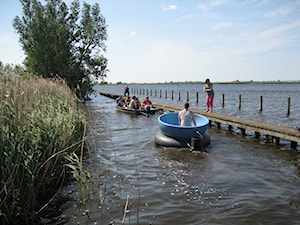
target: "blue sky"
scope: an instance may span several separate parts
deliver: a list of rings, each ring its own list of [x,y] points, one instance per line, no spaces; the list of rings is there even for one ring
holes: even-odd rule
[[[109,38],[106,42],[109,74],[105,80],[109,82],[150,82],[203,81],[208,77],[213,82],[231,81],[238,80],[243,81],[300,80],[300,0],[173,0],[97,0],[85,0],[90,4],[99,3],[102,13],[106,19]],[[8,0],[0,2],[0,50],[0,61],[7,63],[21,63],[24,57],[22,50],[18,42],[18,36],[12,26],[12,20],[17,15],[21,15],[22,9],[18,0]],[[65,1],[68,5],[70,0]]]

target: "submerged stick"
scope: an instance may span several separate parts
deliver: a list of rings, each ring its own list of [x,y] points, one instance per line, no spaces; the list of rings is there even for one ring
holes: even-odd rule
[[[124,209],[123,217],[122,224],[124,224],[126,216],[126,214],[130,211],[128,210],[127,210],[129,202],[129,195],[127,195],[127,198],[126,203]]]

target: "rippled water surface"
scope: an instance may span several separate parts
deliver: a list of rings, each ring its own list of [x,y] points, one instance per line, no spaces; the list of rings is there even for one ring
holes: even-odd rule
[[[71,198],[60,207],[61,215],[50,219],[44,219],[45,224],[155,224],[161,225],[178,224],[244,224],[299,224],[300,218],[300,191],[299,164],[300,160],[297,151],[288,149],[282,146],[276,147],[248,136],[244,137],[238,134],[232,133],[212,127],[207,130],[211,138],[211,144],[206,148],[204,153],[191,152],[187,149],[163,148],[155,145],[154,136],[158,130],[157,120],[158,114],[149,117],[139,116],[133,116],[115,111],[113,100],[97,94],[88,105],[92,129],[89,136],[91,150],[89,158],[85,160],[86,167],[91,173],[91,192],[88,201],[84,204],[80,203],[80,188],[74,183],[70,183],[63,191],[62,195]],[[126,203],[128,207],[125,214],[124,210]]]

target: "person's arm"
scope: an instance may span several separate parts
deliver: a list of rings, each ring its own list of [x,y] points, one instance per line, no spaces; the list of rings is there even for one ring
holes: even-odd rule
[[[178,122],[180,126],[181,124],[181,116],[182,112],[180,110],[178,113]]]
[[[196,126],[196,122],[195,117],[193,112],[191,112],[192,119],[195,126]]]

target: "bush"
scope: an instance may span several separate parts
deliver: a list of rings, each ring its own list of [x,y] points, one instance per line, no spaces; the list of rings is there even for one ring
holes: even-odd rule
[[[84,141],[84,132],[86,123],[86,119],[81,105],[62,79],[48,80],[32,76],[12,76],[0,75],[0,98],[1,102],[0,107],[0,183],[0,223],[5,224],[14,223],[21,219],[33,220],[39,211],[48,201],[51,195],[56,192],[63,179],[68,161],[68,157],[81,149]]]

